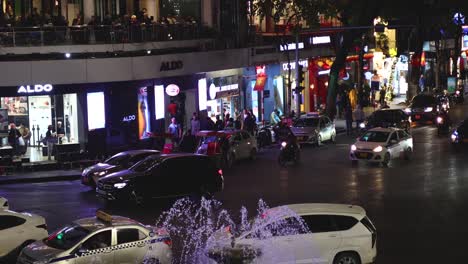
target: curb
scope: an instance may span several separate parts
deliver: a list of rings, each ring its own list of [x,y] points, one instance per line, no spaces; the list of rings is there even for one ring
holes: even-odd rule
[[[15,176],[0,176],[0,185],[14,184],[23,183],[39,183],[44,182],[65,181],[71,181],[78,180],[82,177],[79,173],[78,175],[56,176],[37,177],[29,178],[21,178],[19,175],[17,179]],[[8,179],[2,179],[2,177],[6,177]]]

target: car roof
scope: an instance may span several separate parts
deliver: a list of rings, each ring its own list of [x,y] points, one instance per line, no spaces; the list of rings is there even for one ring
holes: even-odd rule
[[[114,156],[128,155],[133,156],[141,154],[146,154],[144,153],[153,154],[157,154],[161,152],[157,150],[145,149],[140,149],[138,150],[131,150],[125,151],[118,153],[115,155]]]
[[[300,204],[294,204],[284,205],[295,213],[299,215],[318,214],[328,214],[347,215],[362,216],[363,218],[366,214],[365,210],[361,206],[346,204],[319,203],[304,203]],[[280,207],[275,207],[278,208]],[[276,208],[271,208],[274,209]]]
[[[376,128],[369,129],[368,131],[385,132],[391,132],[400,130],[403,130],[398,128],[392,127],[384,128],[380,127],[376,127]]]
[[[102,228],[109,227],[114,227],[132,225],[136,225],[144,227],[142,226],[144,225],[135,220],[126,217],[118,216],[114,216],[113,214],[111,221],[107,222],[100,219],[96,217],[83,218],[75,221],[73,223],[91,231],[91,232]]]

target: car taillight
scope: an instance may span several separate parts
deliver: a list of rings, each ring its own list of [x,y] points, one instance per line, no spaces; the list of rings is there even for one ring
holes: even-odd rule
[[[167,238],[163,238],[162,242],[168,246],[168,247],[172,248],[172,241],[168,236]]]
[[[47,230],[47,225],[46,224],[42,224],[42,225],[35,226],[38,228],[44,229]]]

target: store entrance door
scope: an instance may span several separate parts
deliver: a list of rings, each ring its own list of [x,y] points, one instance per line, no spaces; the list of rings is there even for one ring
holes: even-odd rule
[[[29,123],[31,131],[36,131],[36,136],[35,140],[31,140],[31,145],[36,146],[38,145],[37,139],[44,138],[46,135],[47,129],[49,125],[52,125],[52,114],[51,97],[47,95],[41,96],[29,96]]]

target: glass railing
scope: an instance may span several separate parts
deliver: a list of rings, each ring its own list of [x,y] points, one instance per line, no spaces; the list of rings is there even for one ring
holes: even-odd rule
[[[0,28],[0,46],[6,47],[29,46],[62,45],[93,44],[139,43],[144,42],[171,41],[189,40],[207,38],[214,38],[217,34],[210,28],[193,24],[154,24],[150,25],[142,24],[133,24],[131,25],[118,25],[110,26],[100,25],[90,26],[86,25],[82,26],[47,26],[47,25],[35,27],[6,27]]]

